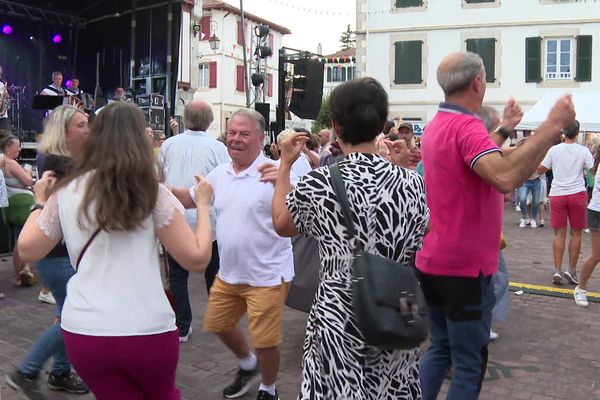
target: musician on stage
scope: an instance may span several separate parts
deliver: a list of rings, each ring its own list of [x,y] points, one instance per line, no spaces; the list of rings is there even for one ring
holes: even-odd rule
[[[54,71],[52,74],[52,83],[44,88],[40,94],[42,95],[59,96],[65,96],[66,92],[62,86],[63,78],[62,72],[58,71]]]
[[[8,109],[10,105],[10,96],[8,90],[8,85],[7,81],[3,78],[3,69],[0,64],[0,130],[10,130],[10,125],[8,115]]]
[[[71,86],[66,88],[66,90],[67,94],[75,96],[82,96],[80,95],[84,93],[83,92],[79,87],[80,82],[77,77],[73,77],[71,81]]]

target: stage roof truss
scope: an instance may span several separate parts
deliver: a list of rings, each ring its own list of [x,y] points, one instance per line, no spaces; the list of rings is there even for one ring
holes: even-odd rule
[[[9,16],[23,18],[35,21],[39,21],[54,22],[67,25],[72,24],[80,24],[83,22],[81,18],[75,15],[63,12],[45,9],[8,0],[0,0],[0,15],[4,14],[4,15]]]

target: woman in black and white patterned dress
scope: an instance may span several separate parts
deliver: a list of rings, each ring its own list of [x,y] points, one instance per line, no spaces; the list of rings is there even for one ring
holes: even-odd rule
[[[357,327],[351,302],[351,264],[352,258],[340,207],[331,185],[329,168],[321,168],[307,174],[292,191],[289,182],[289,168],[304,140],[301,136],[295,136],[282,145],[282,160],[279,168],[273,204],[273,222],[278,234],[289,236],[300,232],[318,240],[321,261],[320,284],[309,315],[304,350],[301,389],[299,399],[412,400],[421,398],[418,369],[419,349],[389,351],[366,345]],[[346,187],[359,238],[366,251],[399,261],[408,261],[419,247],[429,219],[423,181],[417,173],[397,166],[376,154],[375,139],[387,118],[388,102],[386,93],[378,82],[369,77],[345,83],[334,90],[330,98],[332,122],[346,157],[339,165]],[[407,147],[398,142],[389,143],[393,163],[404,163],[408,157]]]

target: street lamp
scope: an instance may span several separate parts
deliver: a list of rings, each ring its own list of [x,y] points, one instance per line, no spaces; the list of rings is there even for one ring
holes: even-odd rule
[[[219,49],[220,41],[220,40],[217,36],[213,34],[208,40],[211,50],[215,51]]]
[[[208,41],[210,46],[211,50],[215,51],[219,49],[220,41],[220,40],[216,35],[215,33],[218,27],[217,21],[211,20],[210,23],[211,36]]]

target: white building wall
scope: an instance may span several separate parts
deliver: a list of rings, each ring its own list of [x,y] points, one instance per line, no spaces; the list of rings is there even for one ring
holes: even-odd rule
[[[215,35],[221,40],[219,49],[215,51],[211,50],[208,40],[199,41],[199,35],[193,39],[194,47],[192,54],[191,88],[186,91],[186,95],[189,99],[194,98],[201,99],[212,105],[215,120],[209,129],[210,135],[217,137],[224,132],[226,123],[233,112],[246,106],[246,94],[236,90],[236,65],[243,65],[243,53],[242,46],[237,44],[237,23],[240,19],[239,15],[220,10],[212,10],[205,12],[204,16],[210,15],[212,20],[216,25]],[[282,39],[282,33],[270,29],[273,36],[273,54],[268,60],[268,73],[273,74],[273,92],[271,97],[267,96],[265,101],[271,105],[271,121],[275,121],[275,108],[277,101],[278,87],[277,83],[278,65],[278,52],[281,47]],[[217,77],[216,88],[199,88],[199,64],[217,62]],[[252,40],[253,30],[257,23],[247,19],[246,42],[249,48]],[[252,54],[248,53],[247,61],[251,64],[253,60]],[[267,82],[265,82],[265,94],[268,89]],[[254,95],[251,91],[251,102]]]
[[[526,110],[546,93],[552,91],[600,91],[600,4],[594,1],[524,0],[498,0],[494,3],[486,3],[465,5],[463,0],[424,0],[424,7],[395,9],[393,0],[357,0],[357,25],[358,29],[357,58],[358,73],[362,76],[372,76],[379,80],[388,91],[390,102],[390,115],[402,114],[405,118],[420,118],[428,122],[436,112],[437,104],[444,98],[435,77],[437,67],[444,56],[453,51],[465,50],[465,38],[476,38],[497,37],[496,83],[489,83],[485,102],[500,108],[510,96],[515,97]],[[593,35],[592,48],[592,82],[555,82],[525,83],[525,37],[563,36]],[[394,42],[399,40],[423,40],[424,83],[420,85],[394,85]]]

